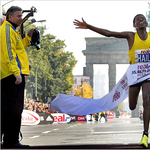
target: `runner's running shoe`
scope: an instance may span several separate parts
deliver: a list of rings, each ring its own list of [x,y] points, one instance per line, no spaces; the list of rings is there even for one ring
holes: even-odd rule
[[[142,146],[146,148],[148,148],[148,137],[145,135],[143,135],[142,139],[139,145]]]

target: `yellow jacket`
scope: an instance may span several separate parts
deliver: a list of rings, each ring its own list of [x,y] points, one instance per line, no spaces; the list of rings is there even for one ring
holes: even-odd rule
[[[107,113],[104,112],[100,112],[99,115],[100,117],[102,113],[105,114]]]
[[[27,36],[22,40],[21,36],[9,22],[5,20],[3,24],[1,25],[0,30],[0,40],[1,50],[1,79],[2,79],[13,74],[16,76],[21,75],[19,74],[29,75],[29,64],[27,54],[25,48],[30,45],[31,37]]]

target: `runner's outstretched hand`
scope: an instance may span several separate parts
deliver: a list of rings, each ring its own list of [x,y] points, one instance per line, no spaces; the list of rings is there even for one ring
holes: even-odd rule
[[[75,19],[74,22],[73,22],[76,27],[76,29],[89,29],[87,27],[87,23],[85,22],[83,18],[82,17],[82,22],[79,21]]]

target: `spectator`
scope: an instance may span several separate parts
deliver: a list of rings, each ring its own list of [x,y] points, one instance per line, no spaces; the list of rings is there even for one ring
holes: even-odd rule
[[[100,115],[100,120],[101,122],[101,118],[104,117],[106,122],[107,120],[107,116],[105,112],[101,112]]]
[[[34,101],[36,100],[30,99],[25,99],[24,104],[24,109],[33,111],[37,113],[44,112],[48,112],[48,110],[47,110],[50,106],[50,104],[39,102]]]

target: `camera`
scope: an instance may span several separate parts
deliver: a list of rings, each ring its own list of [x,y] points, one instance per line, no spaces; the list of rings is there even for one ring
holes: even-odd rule
[[[36,46],[36,49],[39,50],[40,48],[40,44],[41,40],[40,35],[40,30],[36,29],[35,32],[33,32],[31,39],[31,46]]]

